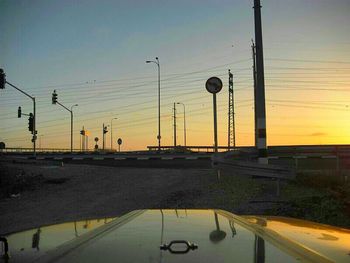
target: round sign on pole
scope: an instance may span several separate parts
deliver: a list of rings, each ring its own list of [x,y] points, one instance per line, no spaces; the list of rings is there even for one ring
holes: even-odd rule
[[[120,137],[117,141],[118,145],[121,145],[122,143],[122,139]]]
[[[207,80],[205,85],[208,92],[213,93],[213,94],[217,93],[221,91],[223,85],[221,79],[217,77],[212,77]]]
[[[98,142],[100,140],[98,139],[100,138],[96,137],[94,138],[95,142]]]

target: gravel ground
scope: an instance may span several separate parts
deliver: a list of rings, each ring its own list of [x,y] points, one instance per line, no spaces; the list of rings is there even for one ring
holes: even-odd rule
[[[306,219],[323,223],[349,227],[350,218],[342,213],[343,209],[338,201],[328,197],[325,193],[311,188],[293,183],[291,184],[281,183],[281,197],[275,196],[276,182],[252,179],[246,176],[240,176],[221,169],[219,181],[216,170],[210,169],[174,169],[152,168],[128,168],[70,164],[65,164],[63,167],[47,163],[35,164],[28,164],[0,162],[0,235],[35,228],[41,226],[78,220],[120,216],[132,210],[152,208],[203,208],[222,209],[242,215],[270,215],[289,216]],[[319,204],[314,202],[314,198],[322,200]]]
[[[129,211],[145,208],[172,208],[176,207],[199,208],[206,208],[215,207],[217,191],[211,187],[217,179],[212,169],[149,169],[110,167],[82,165],[46,166],[23,164],[6,164],[6,170],[10,171],[12,177],[22,174],[18,177],[36,177],[37,181],[27,189],[21,189],[19,196],[13,195],[0,199],[0,233],[3,234],[51,224],[88,218],[111,217],[119,216]],[[16,194],[18,190],[14,189],[12,194]]]

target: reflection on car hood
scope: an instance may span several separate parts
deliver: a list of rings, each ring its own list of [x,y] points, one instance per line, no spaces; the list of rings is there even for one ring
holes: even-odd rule
[[[119,218],[108,218],[67,223],[44,227],[13,234],[7,236],[10,252],[10,258],[8,262],[285,262],[350,262],[350,230],[295,219],[278,217],[240,216],[221,210],[138,210],[129,213]],[[171,244],[175,240],[180,244]],[[189,248],[193,244],[199,246]],[[163,244],[163,251],[159,248]],[[0,262],[6,262],[1,258]]]

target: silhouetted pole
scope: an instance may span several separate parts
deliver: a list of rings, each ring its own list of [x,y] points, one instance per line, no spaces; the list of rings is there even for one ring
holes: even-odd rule
[[[76,105],[72,105],[71,108],[70,112],[71,116],[71,152],[73,152],[73,107],[78,106],[78,104],[74,104]]]
[[[186,113],[185,104],[180,102],[176,103],[179,104],[181,104],[183,106],[184,112],[184,145],[185,147],[187,146],[187,142],[186,127]]]
[[[255,147],[257,147],[257,140],[258,136],[257,127],[257,102],[256,91],[257,87],[256,82],[256,62],[255,45],[252,39],[252,51],[253,65],[252,70],[253,68],[253,77],[254,83],[253,81],[254,87],[254,126],[254,139]]]
[[[161,134],[160,117],[160,113],[161,115],[160,108],[160,66],[159,62],[158,57],[156,57],[158,69],[158,137],[157,135],[158,141],[158,149],[160,152],[161,144]]]
[[[228,150],[230,150],[232,145],[234,149],[236,147],[235,128],[235,119],[234,104],[234,100],[233,81],[233,74],[228,69],[229,79],[229,93],[228,112]]]
[[[213,94],[213,105],[214,125],[214,152],[218,152],[218,147],[217,128],[217,112],[216,93],[217,93],[221,91],[223,85],[221,79],[220,79],[216,77],[210,77],[206,82],[205,86],[208,92],[212,94]]]
[[[33,124],[33,129],[34,131],[32,140],[33,144],[34,153],[34,157],[36,157],[36,141],[37,137],[36,122],[36,102],[35,97],[32,98],[33,104],[33,111],[34,115]]]
[[[154,58],[157,60],[153,61],[146,61],[146,63],[155,63],[157,65],[158,69],[158,133],[157,137],[158,143],[158,151],[162,150],[161,149],[161,134],[160,117],[160,83],[160,63],[158,57]]]
[[[70,147],[70,151],[73,152],[73,107],[78,106],[78,104],[72,105],[70,109],[65,106],[58,101],[58,93],[57,95],[56,90],[54,90],[54,92],[52,94],[52,104],[57,104],[59,105],[69,112],[70,112],[71,122],[71,138]]]
[[[174,125],[173,123],[174,129],[174,148],[175,148],[177,144],[176,143],[176,103],[174,103],[173,113]]]
[[[255,29],[256,58],[257,81],[256,98],[257,98],[256,102],[257,110],[256,108],[257,125],[258,137],[257,141],[258,155],[258,159],[259,163],[268,164],[267,154],[266,133],[266,120],[265,97],[264,72],[263,49],[262,33],[261,14],[261,9],[260,0],[254,0],[254,7]]]
[[[217,129],[217,106],[216,97],[216,93],[214,93],[213,96],[213,107],[214,123],[214,151],[217,152],[218,152],[218,146]]]
[[[103,151],[105,148],[105,127],[103,122]]]
[[[118,118],[114,118],[112,119],[111,120],[111,138],[110,142],[111,146],[111,150],[113,150],[113,141],[112,143],[113,137],[113,125],[112,127],[113,120],[117,119]]]
[[[37,138],[36,123],[36,102],[35,97],[32,96],[7,81],[6,82],[5,75],[3,69],[0,69],[0,73],[3,75],[4,81],[3,85],[7,84],[14,88],[31,99],[33,103],[33,134],[32,138],[33,148],[33,154],[35,158],[36,156],[36,142]]]

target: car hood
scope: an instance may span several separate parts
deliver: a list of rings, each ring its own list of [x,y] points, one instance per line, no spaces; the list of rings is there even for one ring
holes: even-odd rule
[[[137,210],[129,213],[119,218],[107,218],[66,223],[15,233],[7,236],[10,254],[9,261],[0,258],[0,262],[285,262],[350,262],[350,230],[290,218],[262,216],[240,216],[221,210],[159,210]]]

